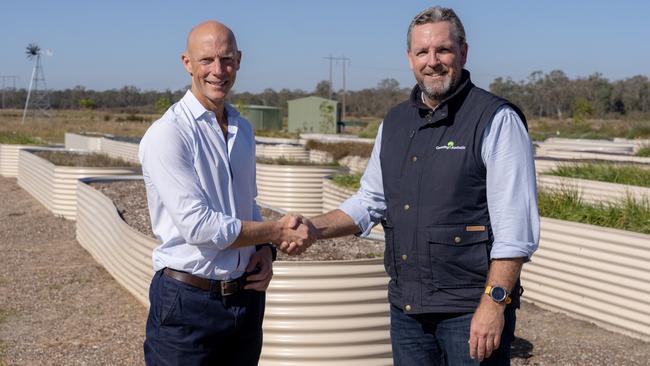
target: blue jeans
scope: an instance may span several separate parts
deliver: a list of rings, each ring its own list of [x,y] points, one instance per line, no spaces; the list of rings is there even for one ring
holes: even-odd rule
[[[407,315],[399,308],[391,305],[391,324],[390,329],[394,366],[418,366],[443,365],[447,366],[510,365],[510,346],[513,339],[516,319],[514,306],[507,306],[505,313],[505,325],[502,335],[499,349],[494,351],[490,357],[482,362],[470,359],[468,344],[471,320],[474,313],[446,313]]]
[[[146,339],[144,343],[144,356],[147,365],[257,365],[262,345],[262,324],[265,302],[265,293],[251,290],[244,290],[228,296],[222,296],[218,293],[199,289],[163,275],[159,270],[155,275],[150,286],[150,306],[146,329]]]

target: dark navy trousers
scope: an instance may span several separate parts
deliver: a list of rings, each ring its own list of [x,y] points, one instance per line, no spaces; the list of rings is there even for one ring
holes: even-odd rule
[[[505,311],[505,322],[499,349],[494,351],[490,357],[482,362],[470,359],[468,341],[473,313],[447,314],[442,313],[430,314],[409,315],[392,304],[390,309],[391,319],[390,331],[394,364],[396,366],[413,366],[417,365],[440,366],[505,366],[510,365],[510,347],[513,340],[516,320],[515,306],[508,306]]]
[[[146,328],[146,339],[144,343],[144,356],[147,365],[197,365],[250,366],[257,365],[262,348],[262,325],[265,303],[265,293],[251,290],[244,290],[228,296],[223,296],[219,293],[202,290],[163,275],[161,271],[157,271],[151,283],[149,296],[150,308]]]

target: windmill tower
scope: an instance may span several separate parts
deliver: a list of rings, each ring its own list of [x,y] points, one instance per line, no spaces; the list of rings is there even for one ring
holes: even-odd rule
[[[26,52],[28,60],[34,60],[34,66],[30,82],[24,110],[22,120],[23,124],[31,101],[34,111],[39,111],[48,117],[50,115],[46,112],[50,107],[49,97],[41,62],[42,49],[35,43],[31,43],[26,47]],[[46,55],[51,56],[51,52],[47,49]]]

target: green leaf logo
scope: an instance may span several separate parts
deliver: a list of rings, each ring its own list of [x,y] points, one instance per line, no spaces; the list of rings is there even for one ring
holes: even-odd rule
[[[449,148],[453,148],[455,144],[453,141],[449,141],[447,144],[447,145]]]

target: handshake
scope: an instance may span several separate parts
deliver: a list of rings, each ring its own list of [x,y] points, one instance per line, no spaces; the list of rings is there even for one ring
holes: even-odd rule
[[[301,254],[309,248],[318,238],[316,228],[309,219],[301,215],[293,214],[287,214],[276,222],[276,230],[277,234],[275,240],[272,241],[279,250],[289,255],[297,255]]]

